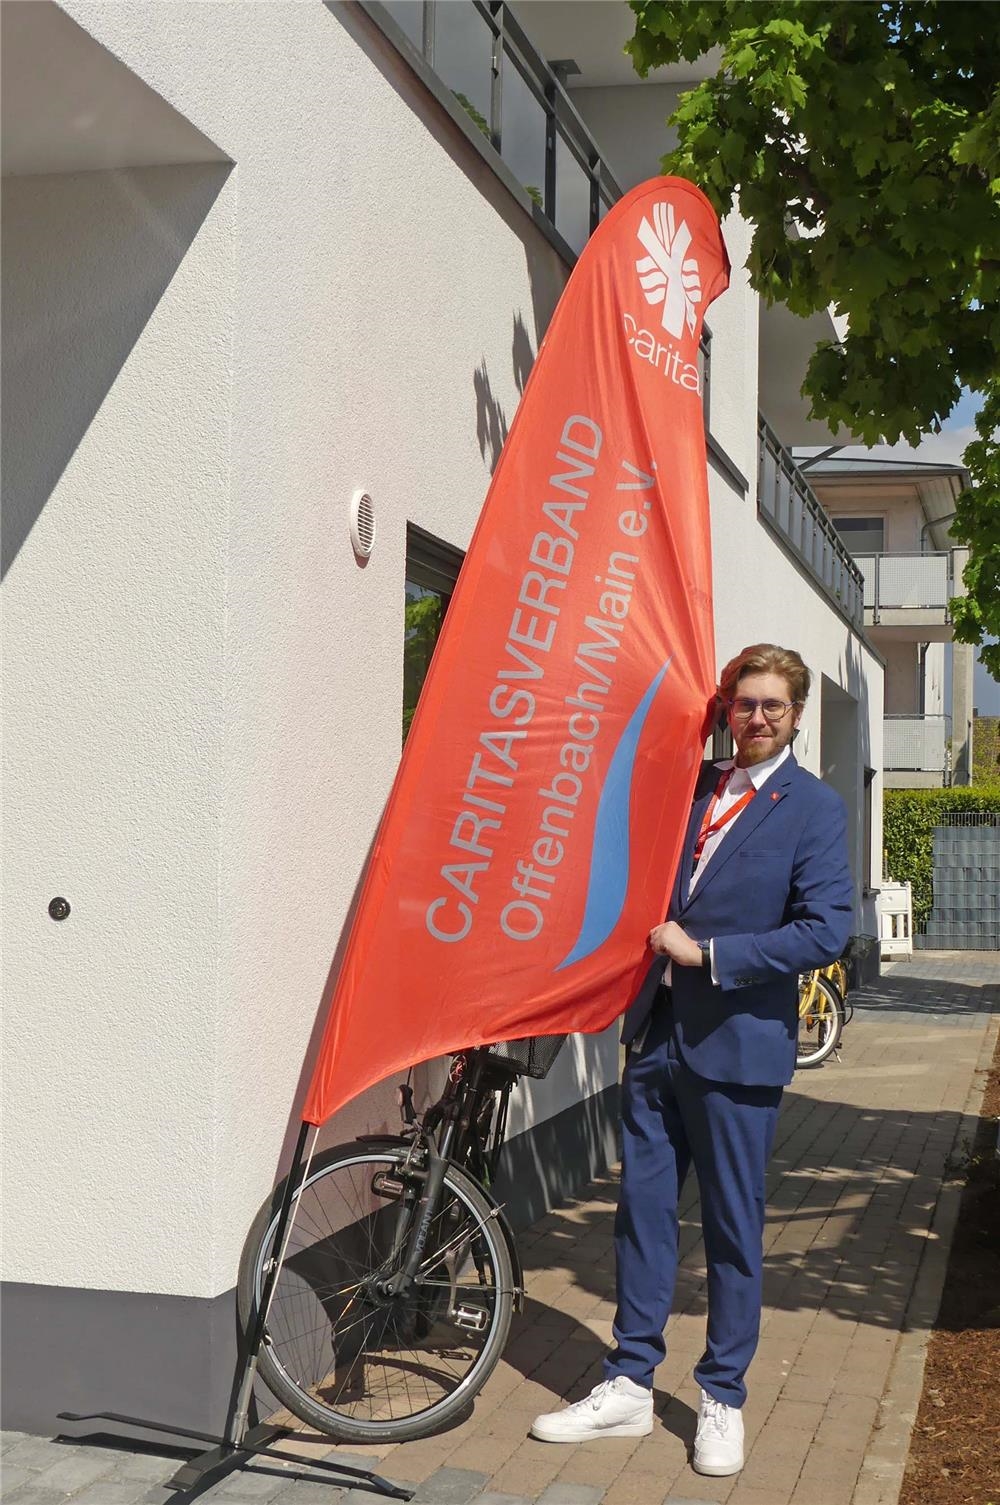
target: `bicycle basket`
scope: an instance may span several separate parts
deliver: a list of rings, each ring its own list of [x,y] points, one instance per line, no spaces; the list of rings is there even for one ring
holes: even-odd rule
[[[568,1035],[557,1035],[533,1037],[496,1043],[489,1048],[489,1057],[517,1075],[525,1075],[538,1079],[544,1078],[550,1070]]]

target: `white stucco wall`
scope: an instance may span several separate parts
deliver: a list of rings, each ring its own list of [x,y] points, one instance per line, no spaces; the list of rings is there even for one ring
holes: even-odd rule
[[[890,638],[876,631],[873,635],[886,664],[885,677],[885,714],[890,715],[942,714],[950,710],[944,700],[945,644],[932,642],[925,645],[915,639]],[[924,701],[921,709],[920,699],[921,651],[924,647]]]
[[[860,482],[855,487],[842,484],[824,485],[819,479],[815,485],[827,509],[834,518],[854,516],[877,517],[884,520],[884,552],[889,553],[920,553],[925,518],[912,485],[904,483],[895,488],[881,483],[875,493]]]
[[[290,1142],[344,925],[399,755],[406,520],[464,549],[488,483],[491,439],[512,418],[528,362],[566,276],[562,262],[464,139],[357,11],[309,4],[112,4],[67,0],[67,11],[236,164],[21,179],[6,185],[7,270],[17,297],[5,334],[27,396],[12,420],[22,484],[40,505],[7,579],[7,633],[20,650],[7,675],[9,995],[19,1000],[8,1046],[6,1279],[211,1297],[234,1283],[240,1241]],[[870,707],[877,744],[882,714],[875,663],[758,521],[752,496],[742,499],[711,473],[719,661],[753,638],[790,639],[810,663]],[[734,290],[713,309],[713,429],[744,474],[754,477],[756,308],[740,272],[742,227],[728,224]],[[512,1120],[513,1132],[615,1079],[614,1031],[568,1053]],[[379,534],[373,559],[360,569],[348,545],[348,503],[359,485],[375,497]],[[388,1091],[375,1089],[325,1131],[331,1140],[396,1121]],[[819,771],[818,697],[806,714],[802,761]],[[57,892],[74,906],[60,926],[45,911]],[[39,1236],[39,1197],[59,1239]]]
[[[945,704],[945,668],[947,645],[939,641],[926,644],[924,696],[924,713],[930,715],[937,715],[950,712],[951,706]]]
[[[6,1017],[5,1070],[5,1278],[25,1281],[170,1290],[204,1266],[216,1192],[210,1168],[215,1126],[218,888],[224,748],[223,658],[229,493],[235,186],[217,167],[186,166],[11,179],[4,182],[5,480],[16,522],[46,499],[6,577],[3,599],[7,656],[4,678]],[[70,900],[70,918],[56,924],[46,908],[56,894]]]
[[[626,84],[573,89],[571,97],[575,106],[593,134],[622,187],[627,189],[661,172],[661,158],[676,145],[676,132],[666,124],[676,106],[680,88],[673,84]]]
[[[567,273],[553,250],[363,19],[358,39],[323,5],[226,6],[68,4],[72,16],[231,158],[236,168],[159,168],[146,173],[18,179],[6,185],[7,270],[16,314],[6,330],[8,358],[35,332],[52,332],[51,348],[25,358],[49,405],[40,428],[27,401],[16,425],[21,446],[57,456],[26,478],[48,496],[8,575],[7,638],[22,645],[7,674],[9,995],[20,1000],[8,1054],[6,1279],[209,1296],[233,1284],[240,1243],[294,1124],[307,1054],[354,891],[399,755],[406,520],[465,547],[490,476],[488,434],[513,416],[525,367]],[[618,1052],[611,1034],[539,1095],[532,1113],[557,1112],[581,1085],[595,1092],[615,1077]],[[380,534],[371,563],[359,569],[348,543],[348,504],[358,485],[375,496]],[[396,1119],[387,1093],[373,1095],[330,1128],[337,1138]],[[53,363],[87,379],[89,410],[74,390],[48,392]],[[173,207],[195,181],[203,183],[200,223]],[[55,893],[70,898],[72,915],[59,926],[45,911]],[[38,1236],[39,1195],[60,1239]]]
[[[919,644],[911,640],[889,639],[880,643],[880,649],[885,659],[885,713],[890,715],[899,714],[915,714],[918,710],[918,656]]]
[[[893,553],[921,553],[921,534],[925,518],[916,497],[900,500],[887,509],[886,552]]]

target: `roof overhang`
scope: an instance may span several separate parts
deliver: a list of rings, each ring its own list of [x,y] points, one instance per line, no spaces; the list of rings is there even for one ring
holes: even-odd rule
[[[796,316],[783,304],[766,305],[761,299],[759,321],[759,407],[765,418],[785,447],[852,443],[854,437],[845,430],[832,430],[826,423],[808,417],[810,401],[800,393],[809,362],[818,345],[838,341],[842,333],[831,311],[824,310],[807,317]]]
[[[652,70],[645,81],[636,73],[630,57],[624,53],[624,45],[634,34],[636,17],[624,0],[515,0],[512,9],[537,48],[549,62],[571,59],[580,71],[567,77],[566,86],[570,93],[580,89],[629,85],[695,83],[715,73],[721,50],[716,48],[693,62],[684,61]]]
[[[0,6],[2,30],[2,175],[15,176],[210,162],[228,162],[230,157],[51,0],[5,0]]]
[[[972,484],[968,471],[963,466],[923,464],[919,462],[846,460],[839,465],[836,460],[826,460],[822,465],[806,467],[806,474],[810,483],[824,501],[833,493],[876,502],[880,495],[890,499],[901,498],[917,499],[923,514],[928,545],[933,549],[946,550],[953,545],[949,532],[959,494]]]

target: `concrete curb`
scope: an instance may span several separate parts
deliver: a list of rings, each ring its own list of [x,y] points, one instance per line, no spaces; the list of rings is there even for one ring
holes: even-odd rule
[[[870,1440],[851,1505],[897,1505],[922,1392],[927,1350],[944,1287],[946,1272],[960,1206],[963,1183],[952,1179],[942,1184],[924,1254],[906,1313]],[[994,1017],[987,1025],[961,1120],[957,1125],[948,1159],[962,1142],[975,1134],[987,1081],[979,1073],[990,1068],[996,1047],[1000,1019]]]

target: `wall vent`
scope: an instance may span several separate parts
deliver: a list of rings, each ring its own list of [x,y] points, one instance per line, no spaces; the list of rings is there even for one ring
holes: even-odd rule
[[[351,502],[350,517],[350,529],[352,546],[358,558],[367,559],[373,551],[376,529],[374,503],[370,495],[366,492],[359,490],[354,495]]]

